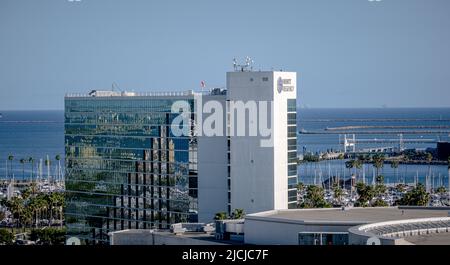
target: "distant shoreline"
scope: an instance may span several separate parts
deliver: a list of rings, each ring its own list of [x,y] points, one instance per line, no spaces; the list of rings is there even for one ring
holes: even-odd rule
[[[445,106],[439,107],[385,107],[387,108],[381,107],[311,107],[297,106],[297,109],[302,111],[303,110],[353,110],[357,109],[362,110],[378,110],[376,111],[383,110],[416,110],[420,109],[427,110],[435,110],[444,109],[449,110],[450,106],[444,107]],[[14,109],[12,110],[0,110],[0,114],[2,111],[3,113],[8,112],[34,112],[38,111],[39,112],[64,112],[64,109]]]
[[[27,121],[23,120],[25,121],[4,121],[0,120],[0,123],[63,123],[63,121],[39,121],[35,120]]]

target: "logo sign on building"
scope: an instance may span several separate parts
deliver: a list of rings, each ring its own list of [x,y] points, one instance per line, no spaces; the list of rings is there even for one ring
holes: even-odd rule
[[[278,93],[285,92],[290,92],[294,91],[294,86],[290,83],[292,83],[292,80],[290,79],[284,79],[280,77],[279,77],[277,81],[277,89]]]

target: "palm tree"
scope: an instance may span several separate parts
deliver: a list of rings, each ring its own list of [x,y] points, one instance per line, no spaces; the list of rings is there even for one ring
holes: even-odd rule
[[[48,205],[48,203],[46,199],[46,195],[41,195],[36,197],[38,201],[38,206],[37,211],[38,209],[37,222],[38,227],[40,223],[39,219],[42,219],[43,216],[46,216],[42,213],[47,213]]]
[[[334,199],[337,204],[342,205],[342,200],[343,192],[342,190],[337,183],[334,183],[333,186]]]
[[[353,167],[355,170],[354,174],[356,175],[356,171],[358,168],[358,172],[362,167],[362,163],[363,164],[362,160],[358,159],[356,160],[354,160],[353,163]],[[359,173],[358,174],[359,176]]]
[[[38,189],[37,184],[33,182],[33,184],[32,182],[29,188],[31,195],[33,196],[37,195],[38,191]]]
[[[13,197],[12,199],[8,201],[8,208],[11,212],[15,221],[16,221],[16,227],[18,228],[20,224],[21,217],[23,210],[24,206],[23,205],[23,201],[21,198],[17,197]]]
[[[31,171],[30,176],[31,178],[31,182],[33,182],[33,178],[34,168],[33,169],[34,165],[34,158],[30,156],[28,159],[29,164],[30,162]]]
[[[60,181],[61,163],[60,165],[61,156],[59,154],[55,156],[55,160],[58,161],[58,169],[57,176],[57,180]]]
[[[49,159],[47,154],[47,159],[45,159],[45,164],[47,168],[47,179],[50,184],[50,159]]]
[[[376,169],[376,176],[380,175],[379,174],[379,169],[384,167],[384,159],[385,161],[384,155],[380,154],[376,154],[372,159],[373,161],[373,165]]]
[[[350,179],[351,177],[351,170],[354,166],[354,160],[350,160],[345,162],[345,166],[349,171]],[[345,190],[345,179],[344,177],[344,182],[343,187]]]
[[[36,228],[38,224],[37,221],[37,212],[39,208],[39,202],[37,197],[31,199],[28,205],[29,208],[32,213],[32,226],[34,225]]]
[[[50,212],[50,220],[49,218],[50,224],[51,224],[54,218],[53,218],[55,214],[54,210],[56,209],[59,211],[61,211],[61,209],[64,204],[64,196],[62,193],[58,192],[54,192],[46,196]],[[62,217],[61,216],[61,214],[57,212],[56,212],[58,216]]]
[[[379,184],[383,184],[384,182],[384,176],[382,175],[378,175],[376,178],[376,183]]]
[[[430,153],[426,153],[426,159],[428,163],[428,174],[426,178],[426,188],[427,192],[429,191],[430,187],[429,188],[429,183],[430,179],[428,178],[431,178],[431,163],[433,159],[433,155]]]
[[[405,173],[404,171],[404,175],[403,182],[405,185],[408,171],[408,163],[410,159],[410,156],[408,154],[404,154],[404,156],[402,160],[407,163],[404,164]]]
[[[301,193],[305,189],[305,185],[301,182],[300,181],[297,185],[297,191]]]
[[[398,174],[399,161],[397,160],[393,160],[391,163],[391,168],[393,168],[395,170],[396,182],[399,183]]]
[[[12,174],[12,163],[14,159],[14,156],[11,154],[8,155],[8,160],[10,164],[10,170],[8,175],[11,174]],[[11,177],[12,179],[12,176]]]
[[[31,225],[33,221],[33,213],[31,208],[27,205],[26,207],[23,207],[22,213],[21,218],[22,216],[21,220],[22,224],[23,232],[25,232],[25,228],[29,225],[31,226]]]
[[[24,175],[24,168],[25,166],[24,165],[26,161],[24,158],[22,158],[18,161],[22,164],[22,178],[24,179],[25,178]]]

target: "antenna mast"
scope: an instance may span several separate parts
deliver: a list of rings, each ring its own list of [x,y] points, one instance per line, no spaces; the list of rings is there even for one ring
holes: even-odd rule
[[[234,57],[233,62],[233,67],[235,71],[242,71],[240,72],[248,71],[252,71],[253,69],[253,65],[254,61],[248,56],[246,56],[245,61],[243,64],[238,64],[237,60]]]

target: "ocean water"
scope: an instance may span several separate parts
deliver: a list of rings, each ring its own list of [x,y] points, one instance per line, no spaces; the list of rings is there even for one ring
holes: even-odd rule
[[[41,158],[44,162],[48,154],[50,160],[52,160],[51,167],[51,174],[55,169],[56,163],[55,159],[56,155],[60,155],[63,165],[64,153],[64,115],[63,111],[0,111],[3,115],[0,119],[0,178],[4,178],[6,174],[5,165],[9,154],[13,154],[14,158],[12,166],[13,172],[15,178],[22,178],[23,173],[22,166],[19,161],[22,158],[28,159],[29,156],[33,157],[37,164]],[[31,172],[30,163],[24,164],[25,177],[29,177]],[[45,167],[42,171],[46,172]]]
[[[298,109],[298,129],[318,134],[298,134],[298,151],[301,155],[304,151],[315,153],[324,152],[328,150],[343,150],[342,140],[344,133],[355,133],[356,140],[379,140],[388,139],[392,142],[374,143],[367,141],[356,145],[355,150],[378,147],[399,147],[400,143],[399,133],[403,133],[404,148],[419,148],[423,149],[436,147],[436,141],[450,141],[450,108],[422,108],[418,109],[408,108],[391,109],[380,108],[376,109]],[[323,161],[319,163],[309,163],[300,165],[298,169],[300,181],[308,184],[317,183],[326,179],[330,176],[340,176],[340,178],[349,178],[350,174],[343,161]],[[429,170],[428,165],[400,165],[396,172],[386,163],[379,174],[384,174],[386,182],[391,183],[402,181],[413,183],[417,175],[420,182],[424,183]],[[448,185],[448,171],[446,165],[434,165],[430,167],[434,186]],[[374,172],[372,165],[366,165],[356,173],[362,181],[363,176],[367,182],[372,183]],[[347,127],[342,130],[325,130],[332,128],[338,128]],[[420,142],[420,140],[429,140],[430,142]],[[414,139],[418,139],[417,143]]]
[[[302,152],[304,146],[308,152],[322,152],[328,149],[339,150],[344,149],[339,143],[340,136],[343,139],[343,132],[356,132],[356,139],[391,139],[395,140],[400,138],[397,132],[403,132],[403,138],[405,141],[404,148],[421,148],[436,147],[436,143],[408,143],[407,139],[434,140],[450,141],[450,108],[400,108],[396,109],[388,108],[379,108],[377,109],[298,109],[298,130],[302,129],[311,132],[317,132],[323,134],[300,134],[298,137],[299,147],[299,152]],[[330,128],[344,127],[346,126],[370,126],[370,128],[364,129],[326,131],[323,129]],[[386,143],[378,144],[365,144],[357,145],[356,149],[368,148],[378,146],[388,147],[391,146],[398,146],[398,143],[390,144]],[[359,135],[357,132],[365,132]],[[413,135],[412,132],[418,132]]]
[[[450,108],[416,109],[383,109],[298,109],[298,128],[319,134],[299,134],[298,139],[299,153],[303,153],[303,148],[312,152],[320,152],[329,149],[338,150],[343,148],[339,143],[339,131],[328,131],[324,129],[346,126],[373,126],[369,129],[360,128],[353,131],[366,132],[363,134],[356,134],[356,139],[385,139],[398,139],[398,134],[394,132],[390,134],[370,133],[375,130],[384,131],[425,131],[425,133],[411,134],[403,134],[404,139],[416,139],[449,140],[449,133],[442,133],[450,130]],[[0,111],[3,115],[0,119],[0,178],[4,178],[6,161],[9,154],[14,155],[13,170],[15,178],[21,178],[23,174],[20,159],[32,156],[38,163],[39,159],[45,160],[47,155],[52,161],[52,173],[56,164],[55,156],[60,155],[64,160],[64,111]],[[334,175],[338,174],[342,177],[350,175],[341,161],[325,161],[317,164],[312,163],[299,166],[299,178],[302,182],[309,183],[327,178],[329,174]],[[425,165],[400,165],[397,174],[386,164],[382,172],[388,181],[393,182],[398,178],[411,182],[418,173],[420,181],[427,173],[429,168]],[[447,166],[432,166],[435,183],[448,181]],[[422,148],[435,147],[436,143],[405,143],[406,148]],[[372,179],[373,169],[366,164],[365,175],[368,181]],[[30,164],[25,163],[25,177],[29,177],[31,171]],[[360,144],[357,148],[365,148],[377,146],[381,144]],[[386,129],[390,126],[402,126],[401,129]],[[383,146],[398,145],[394,144],[382,144]],[[363,175],[362,170],[359,175]]]

